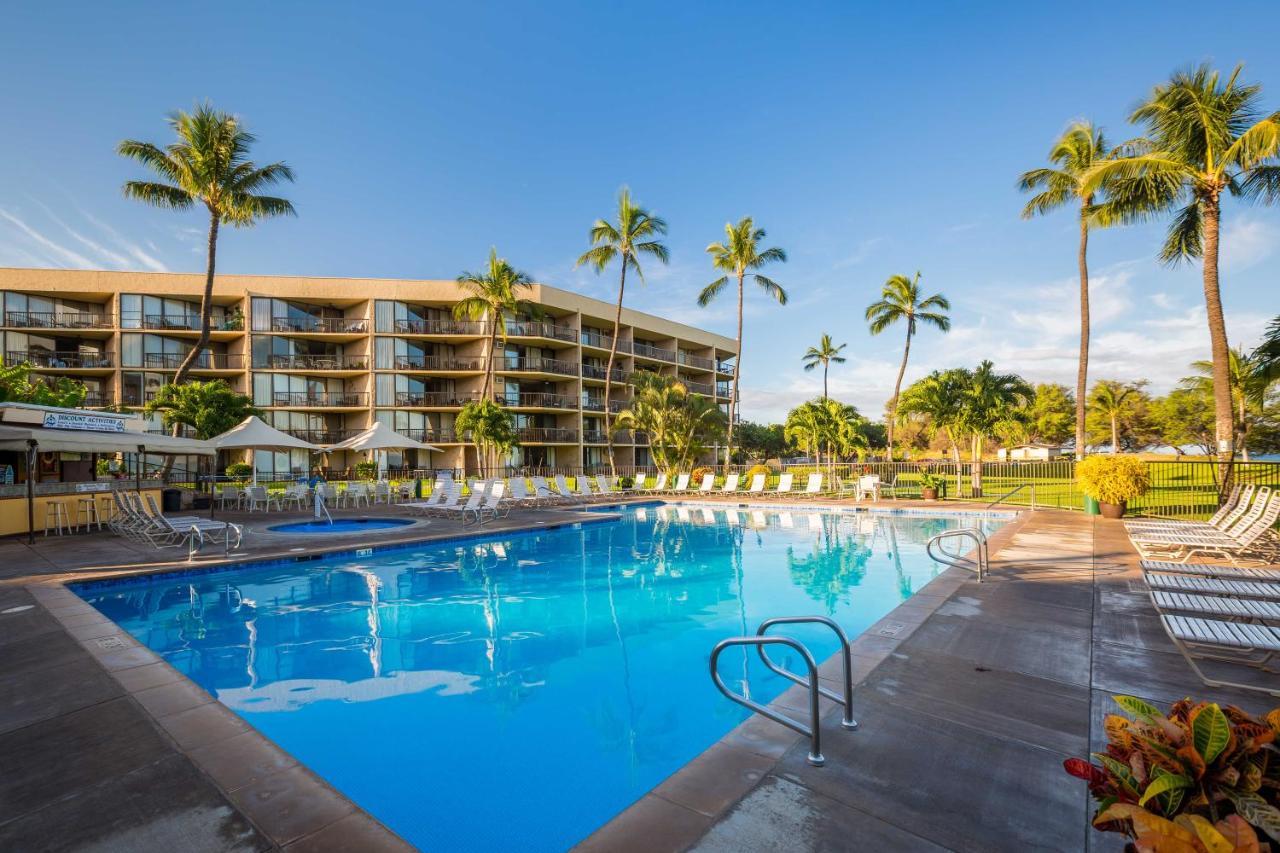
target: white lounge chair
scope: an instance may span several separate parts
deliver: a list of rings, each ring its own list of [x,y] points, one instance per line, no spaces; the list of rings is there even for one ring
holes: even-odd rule
[[[599,494],[592,489],[592,483],[590,477],[584,475],[580,475],[574,479],[577,487],[576,496],[585,501],[590,501],[598,498]]]
[[[697,489],[697,494],[704,495],[712,493],[714,489],[714,481],[715,477],[714,473],[705,473]]]
[[[626,494],[634,494],[646,491],[645,485],[647,480],[647,474],[643,472],[639,472],[634,475],[631,487],[622,490]]]
[[[1280,620],[1280,600],[1266,600],[1159,591],[1151,591],[1152,601],[1160,612],[1176,611],[1206,614],[1247,621],[1275,622]]]
[[[656,477],[654,484],[644,491],[650,494],[656,494],[661,493],[666,490],[668,479],[667,473],[659,473]]]
[[[436,508],[433,512],[444,517],[451,517],[460,518],[465,522],[468,513],[473,514],[478,514],[482,503],[486,499],[486,495],[479,491],[473,491],[463,505],[443,506]]]
[[[1249,597],[1267,600],[1280,600],[1280,586],[1265,582],[1238,580],[1226,580],[1197,576],[1176,575],[1157,572],[1146,572],[1143,577],[1149,588],[1155,590],[1162,590],[1224,596]]]
[[[1249,555],[1275,551],[1275,544],[1271,528],[1280,515],[1280,495],[1271,492],[1265,499],[1259,498],[1244,516],[1227,530],[1204,530],[1189,532],[1174,531],[1131,534],[1130,539],[1138,550],[1147,557],[1162,553],[1181,556],[1181,561],[1188,561],[1193,554],[1217,554],[1234,562]]]
[[[1197,664],[1197,660],[1219,660],[1254,667],[1268,673],[1276,673],[1268,665],[1280,650],[1280,629],[1264,625],[1214,620],[1195,617],[1166,614],[1160,617],[1167,634],[1194,672],[1206,685],[1216,687],[1234,687],[1280,695],[1280,680],[1269,678],[1265,687],[1256,684],[1209,677]]]
[[[718,493],[722,495],[728,495],[736,493],[739,487],[740,475],[736,473],[727,474],[723,484]]]
[[[675,483],[669,491],[670,494],[675,495],[686,493],[688,489],[690,478],[690,474],[684,473],[677,475]]]
[[[794,476],[791,472],[784,472],[779,476],[779,481],[773,494],[780,497],[791,495]]]
[[[762,474],[757,474],[753,476],[746,493],[750,495],[763,494],[766,481],[766,475]]]
[[[808,475],[805,488],[800,494],[805,497],[815,497],[822,494],[823,473],[812,473]]]
[[[1146,533],[1166,531],[1183,531],[1222,530],[1229,529],[1248,509],[1252,503],[1256,487],[1253,483],[1242,486],[1238,484],[1233,488],[1227,500],[1208,521],[1176,521],[1168,519],[1137,519],[1124,522],[1126,530],[1131,533]],[[1271,490],[1267,487],[1263,487],[1263,497]]]
[[[1145,570],[1149,571],[1188,575],[1198,575],[1215,578],[1249,580],[1280,583],[1280,567],[1273,566],[1257,568],[1219,565],[1200,563],[1179,563],[1167,561],[1143,560],[1140,565]]]
[[[562,498],[566,501],[572,503],[577,503],[581,502],[581,496],[574,492],[568,484],[567,479],[564,475],[556,475],[554,478],[556,488]]]
[[[602,498],[612,498],[613,494],[613,489],[608,480],[608,477],[604,475],[596,475],[594,479],[597,488]]]

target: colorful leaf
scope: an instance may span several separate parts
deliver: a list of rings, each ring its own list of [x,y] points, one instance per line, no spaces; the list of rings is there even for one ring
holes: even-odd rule
[[[1276,708],[1269,712],[1265,717],[1265,721],[1275,732],[1280,733],[1280,708]]]
[[[1154,797],[1160,794],[1178,789],[1191,787],[1194,783],[1189,777],[1161,772],[1149,783],[1139,801],[1139,805],[1144,806]]]
[[[1209,853],[1234,853],[1235,849],[1234,845],[1206,819],[1198,815],[1189,815],[1185,814],[1177,816],[1175,823],[1194,832],[1200,842]]]
[[[1103,753],[1093,753],[1094,757],[1097,758],[1126,791],[1136,797],[1138,793],[1138,784],[1127,765]]]
[[[1204,759],[1206,764],[1210,764],[1224,751],[1231,739],[1231,727],[1226,717],[1216,703],[1210,703],[1200,708],[1192,718],[1192,732],[1195,749]]]
[[[1232,845],[1232,849],[1238,853],[1260,853],[1260,844],[1256,833],[1248,823],[1238,815],[1232,814],[1214,826],[1224,838]]]
[[[1124,820],[1130,820],[1140,845],[1145,841],[1148,848],[1162,851],[1198,851],[1197,838],[1193,832],[1168,820],[1132,804],[1116,803],[1096,817],[1094,823]]]
[[[1177,750],[1177,756],[1188,770],[1193,778],[1197,780],[1202,778],[1206,770],[1206,765],[1204,759],[1196,749],[1190,745],[1185,745]]]
[[[1268,803],[1256,793],[1242,793],[1227,789],[1223,793],[1234,805],[1239,816],[1253,826],[1261,830],[1274,840],[1280,841],[1280,810]]]

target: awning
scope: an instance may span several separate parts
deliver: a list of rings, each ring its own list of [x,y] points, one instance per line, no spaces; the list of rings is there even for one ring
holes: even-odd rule
[[[399,450],[410,449],[439,452],[440,448],[421,442],[394,431],[380,420],[368,429],[341,442],[331,445],[329,449],[333,451],[345,450],[358,451],[383,450]]]
[[[254,449],[283,451],[293,449],[303,449],[313,451],[323,451],[322,447],[315,445],[271,427],[256,416],[250,416],[235,427],[213,438],[211,442],[214,447],[224,450],[235,449]]]
[[[186,455],[215,456],[217,451],[211,442],[149,433],[117,432],[102,432],[87,430],[66,430],[0,425],[0,450],[27,451],[29,441],[35,440],[40,452],[117,453],[136,453],[141,445],[145,453],[161,455]]]

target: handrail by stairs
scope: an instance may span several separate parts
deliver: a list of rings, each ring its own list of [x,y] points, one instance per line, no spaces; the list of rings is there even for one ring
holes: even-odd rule
[[[841,645],[843,684],[843,697],[818,684],[817,693],[843,706],[842,727],[849,730],[855,730],[858,726],[851,713],[853,685],[852,677],[850,643],[845,633],[835,621],[827,617],[819,616],[773,617],[761,623],[757,631],[757,636],[764,636],[771,626],[783,624],[822,624],[830,628],[836,635]],[[810,683],[801,677],[777,665],[768,657],[765,646],[761,645],[756,648],[762,661],[770,670],[795,683],[807,688],[811,688]]]
[[[1035,482],[1030,482],[1021,484],[1008,492],[1001,495],[985,506],[986,509],[990,509],[1016,494],[1024,489],[1030,489],[1030,509],[1036,510],[1036,503]]]
[[[984,533],[978,528],[958,528],[944,531],[930,538],[926,546],[926,552],[929,557],[937,562],[952,566],[976,571],[980,583],[989,571],[989,555],[987,539]],[[959,554],[951,554],[944,549],[942,543],[950,538],[965,538],[974,542],[976,547],[976,565],[962,560]],[[934,552],[935,545],[939,548],[940,554]]]

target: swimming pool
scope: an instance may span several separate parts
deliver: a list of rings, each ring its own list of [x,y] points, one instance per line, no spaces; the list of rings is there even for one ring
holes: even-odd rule
[[[412,519],[374,518],[343,518],[330,521],[311,521],[287,523],[268,527],[268,531],[276,533],[303,534],[347,534],[368,531],[401,528],[415,523]]]
[[[718,695],[706,672],[708,653],[717,640],[748,633],[770,616],[818,613],[835,618],[851,636],[861,632],[941,571],[922,551],[928,537],[942,530],[974,523],[964,518],[654,505],[627,508],[621,518],[558,528],[388,549],[360,558],[345,556],[203,573],[80,585],[80,595],[410,842],[426,850],[561,850],[572,846],[723,736],[749,713]],[[743,650],[730,650],[720,663],[727,682],[766,702],[789,686]],[[806,625],[793,631],[821,660],[836,650],[835,638]]]

